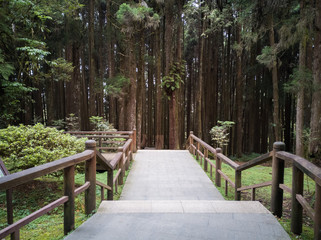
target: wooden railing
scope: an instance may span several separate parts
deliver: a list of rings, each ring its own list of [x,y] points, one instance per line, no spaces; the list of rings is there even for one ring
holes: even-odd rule
[[[85,137],[89,139],[95,140],[97,143],[97,149],[101,152],[105,150],[115,150],[117,151],[119,146],[122,146],[128,139],[132,139],[132,147],[133,147],[132,151],[136,153],[136,131],[135,129],[131,131],[69,131],[65,133],[78,137]],[[116,145],[114,146],[108,146],[110,145]]]
[[[101,187],[101,200],[104,200],[104,193],[107,189],[107,200],[113,200],[114,196],[114,186],[116,194],[118,190],[118,185],[123,185],[123,181],[125,174],[126,170],[128,170],[130,162],[133,158],[133,153],[136,152],[136,131],[135,129],[132,131],[118,131],[114,132],[100,131],[83,131],[65,132],[78,137],[84,137],[96,140],[98,144],[96,148],[97,161],[107,173],[107,184],[97,181],[96,180],[96,184]],[[114,157],[110,160],[108,160],[104,157],[103,152],[107,150],[107,151],[114,150],[118,150]],[[115,144],[115,142],[117,146],[105,146],[111,144]],[[121,141],[121,139],[125,139],[125,141]]]
[[[19,172],[11,174],[0,164],[1,170],[8,176],[0,177],[0,191],[6,190],[7,198],[7,217],[9,226],[0,231],[0,240],[11,234],[11,239],[19,239],[19,231],[22,227],[52,210],[57,207],[64,204],[64,234],[68,233],[74,229],[75,217],[75,196],[85,191],[85,213],[90,214],[95,210],[96,204],[96,184],[101,188],[101,200],[104,200],[104,190],[107,189],[107,200],[113,200],[114,196],[114,186],[117,193],[118,185],[122,185],[126,170],[129,169],[130,162],[133,158],[133,154],[136,150],[135,141],[136,143],[136,130],[124,132],[69,132],[79,137],[86,137],[90,139],[96,139],[86,141],[86,150],[82,153],[58,160]],[[59,170],[64,170],[64,196],[33,213],[13,223],[12,190],[15,187],[30,181],[36,178],[58,171]],[[81,186],[75,189],[75,165],[86,161],[85,170],[85,183]],[[96,163],[98,162],[102,164],[107,173],[107,185],[96,180]],[[117,152],[111,160],[109,161],[104,157],[102,151],[107,150],[117,150]],[[122,138],[126,141],[117,142],[118,147],[104,147],[104,144],[109,144],[115,142],[105,139],[114,139],[117,138]],[[98,147],[95,140],[98,140]]]
[[[235,200],[241,200],[241,192],[247,190],[252,190],[251,200],[255,200],[255,189],[268,186],[272,186],[271,195],[271,212],[279,217],[282,217],[283,199],[283,191],[287,191],[292,195],[291,204],[291,231],[296,234],[302,234],[302,214],[304,209],[309,217],[314,221],[314,239],[321,240],[321,169],[305,159],[287,152],[283,151],[285,148],[285,144],[281,142],[275,142],[272,151],[256,158],[244,164],[239,165],[224,155],[219,147],[215,149],[197,137],[191,131],[188,142],[188,148],[193,155],[195,155],[197,160],[204,161],[204,171],[208,172],[208,163],[210,166],[210,176],[213,177],[213,168],[215,168],[215,185],[221,188],[221,178],[225,179],[225,194],[227,194],[229,185],[234,188],[235,196]],[[266,162],[272,160],[272,180],[267,182],[262,183],[249,186],[242,186],[242,171],[246,170],[253,167]],[[315,182],[315,199],[314,208],[312,208],[303,196],[303,181],[304,173]],[[292,164],[293,168],[292,183],[292,189],[288,186],[284,185],[284,166],[285,162]],[[235,173],[235,180],[233,181],[223,172],[221,167],[222,163],[226,164],[233,168]],[[212,154],[214,163],[209,157],[209,152]]]
[[[16,187],[39,177],[55,172],[59,170],[63,170],[64,182],[64,196],[45,206],[33,213],[13,223],[12,209],[12,198],[7,196],[7,210],[8,220],[11,218],[12,222],[8,222],[10,225],[0,231],[0,240],[11,234],[11,239],[19,239],[19,234],[20,228],[52,210],[60,205],[64,205],[64,233],[66,234],[74,229],[75,217],[75,196],[76,196],[85,191],[85,213],[90,214],[95,210],[96,204],[96,142],[92,140],[88,140],[86,143],[86,151],[72,156],[51,162],[19,172],[7,175],[0,178],[0,191],[5,190],[6,192],[11,194],[12,188]],[[75,190],[75,183],[74,179],[75,173],[75,165],[85,161],[85,183]]]

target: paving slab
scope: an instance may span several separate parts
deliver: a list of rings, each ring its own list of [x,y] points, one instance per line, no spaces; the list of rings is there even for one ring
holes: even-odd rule
[[[139,150],[136,155],[132,168],[128,176],[120,198],[120,200],[222,200],[224,199],[200,166],[187,150]]]

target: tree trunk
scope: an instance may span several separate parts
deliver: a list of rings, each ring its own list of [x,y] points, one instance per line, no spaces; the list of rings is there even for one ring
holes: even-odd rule
[[[273,119],[274,129],[275,141],[280,141],[281,139],[281,130],[279,112],[279,98],[278,77],[278,71],[277,61],[276,58],[273,62],[272,71],[273,94]],[[273,14],[271,13],[269,17],[269,38],[271,48],[275,47],[274,27]]]
[[[90,93],[89,98],[89,115],[92,116],[97,116],[95,100],[96,99],[96,95],[94,87],[95,83],[95,67],[94,46],[94,0],[89,0],[89,23],[88,27],[89,35],[89,89]]]
[[[321,106],[321,87],[320,89],[321,83],[321,0],[316,0],[315,5],[316,12],[315,19],[315,28],[314,49],[313,72],[313,79],[314,91],[312,96],[311,117],[310,128],[311,126],[311,133],[309,145],[309,154],[313,157],[320,159],[321,151]]]
[[[163,117],[164,119],[163,112],[162,96],[161,79],[161,65],[160,36],[160,29],[158,28],[155,34],[155,53],[156,65],[155,69],[156,91],[156,108],[155,112],[156,130],[155,145],[156,149],[163,149],[164,147],[164,132]]]
[[[238,157],[241,157],[242,153],[243,141],[243,86],[242,65],[242,52],[238,52],[240,53],[237,53],[237,69],[236,90],[236,109],[237,107],[236,115],[237,113],[236,120],[237,118],[236,127],[236,135],[237,139],[236,146],[236,152]],[[242,26],[239,24],[237,28],[236,32],[237,43],[241,45],[241,32]]]

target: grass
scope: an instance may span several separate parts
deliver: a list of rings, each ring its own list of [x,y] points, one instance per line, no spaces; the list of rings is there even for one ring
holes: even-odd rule
[[[62,177],[45,176],[18,187],[13,190],[14,222],[28,215],[49,203],[63,196],[63,181]],[[37,219],[20,229],[20,238],[26,240],[59,240],[64,238],[63,223],[63,206],[59,206],[47,214]],[[85,215],[84,200],[84,192],[75,198],[75,226],[76,228],[89,218],[90,216]],[[0,229],[7,227],[6,208],[5,204],[6,200],[6,196],[5,192],[0,192]],[[75,181],[76,187],[81,185],[84,183],[85,176],[82,172],[75,175]],[[105,183],[107,182],[107,172],[103,173],[97,173],[96,177],[98,181]],[[101,197],[100,194],[100,187],[96,186],[96,206],[99,206]],[[114,200],[118,200],[121,194],[124,185],[118,187],[118,192],[114,192]],[[124,183],[128,175],[131,165],[125,176]],[[107,192],[105,189],[105,200],[107,197]],[[10,235],[4,239],[10,239]]]
[[[290,229],[291,199],[291,195],[284,191],[283,217],[278,220],[283,227],[292,239],[307,240],[313,239],[314,234],[313,231],[313,224],[312,220],[303,213],[303,228],[302,235],[298,236],[292,233]],[[242,172],[242,186],[247,186],[260,183],[266,182],[272,180],[272,167],[268,164],[264,164],[246,170]],[[261,202],[266,208],[270,210],[271,192],[271,186],[256,189],[256,200]],[[314,181],[306,177],[305,176],[304,185],[304,195],[307,200],[309,200],[310,204],[313,205],[315,199],[313,198],[315,186]],[[222,195],[227,200],[234,200],[234,188],[228,185],[228,194],[229,195],[225,196],[225,179],[221,178],[221,187],[217,187]],[[292,186],[292,167],[286,167],[284,173],[284,183],[291,188]],[[222,170],[234,183],[235,175],[235,171],[231,167],[226,164],[222,163]],[[242,192],[241,199],[251,201],[251,194],[250,190]],[[245,156],[241,162],[250,160],[254,156],[255,159],[256,155],[249,156],[251,157]],[[213,178],[211,179],[214,183],[215,179],[215,170],[213,167]],[[201,166],[204,170],[204,160]],[[206,173],[211,178],[209,172]],[[208,164],[208,166],[208,172],[210,169]]]

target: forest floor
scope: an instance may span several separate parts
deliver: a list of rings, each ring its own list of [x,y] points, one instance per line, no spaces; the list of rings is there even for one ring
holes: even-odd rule
[[[307,240],[312,240],[314,235],[313,230],[313,221],[303,211],[303,228],[302,235],[299,236],[294,234],[290,231],[291,225],[290,219],[291,217],[291,195],[284,191],[283,214],[282,218],[278,218],[278,220],[292,239]],[[272,170],[271,163],[267,163],[248,169],[242,172],[242,187],[265,182],[272,180]],[[271,191],[271,186],[256,189],[256,201],[259,201],[270,211]],[[305,178],[304,183],[304,197],[310,204],[312,207],[314,204],[314,190],[315,188],[314,181],[308,178]],[[225,182],[223,177],[221,187],[217,187],[218,189],[226,200],[234,200],[234,188],[228,185],[228,195],[225,197]],[[292,188],[292,167],[286,167],[284,175],[284,184]],[[222,170],[233,182],[235,174],[234,169],[223,163],[222,166]],[[237,163],[242,164],[249,160],[259,156],[255,154],[251,154],[242,157]],[[243,191],[241,195],[241,199],[247,201],[251,201],[251,193],[249,189],[248,191]],[[213,176],[212,181],[215,181],[215,169],[213,169]],[[209,172],[206,174],[211,178]],[[204,166],[202,163],[202,167],[204,170]]]
[[[14,222],[26,216],[63,196],[63,177],[45,176],[15,188],[14,187],[13,194],[14,216]],[[64,238],[63,221],[63,205],[31,222],[20,230],[20,238],[24,240],[58,240]],[[75,198],[75,229],[79,226],[91,216],[85,215],[84,202],[84,192]],[[0,229],[7,227],[6,206],[6,196],[5,192],[0,192]],[[81,173],[77,173],[75,176],[75,181],[76,187],[81,186],[84,182],[85,176]],[[100,187],[96,187],[96,210],[101,203]],[[103,173],[97,173],[97,180],[101,182],[107,182],[107,172]],[[124,185],[118,187],[118,193],[114,192],[114,199],[118,201]],[[130,168],[126,172],[124,182],[128,175]],[[9,240],[11,236],[9,236],[4,239]],[[105,190],[105,199],[107,194]]]

